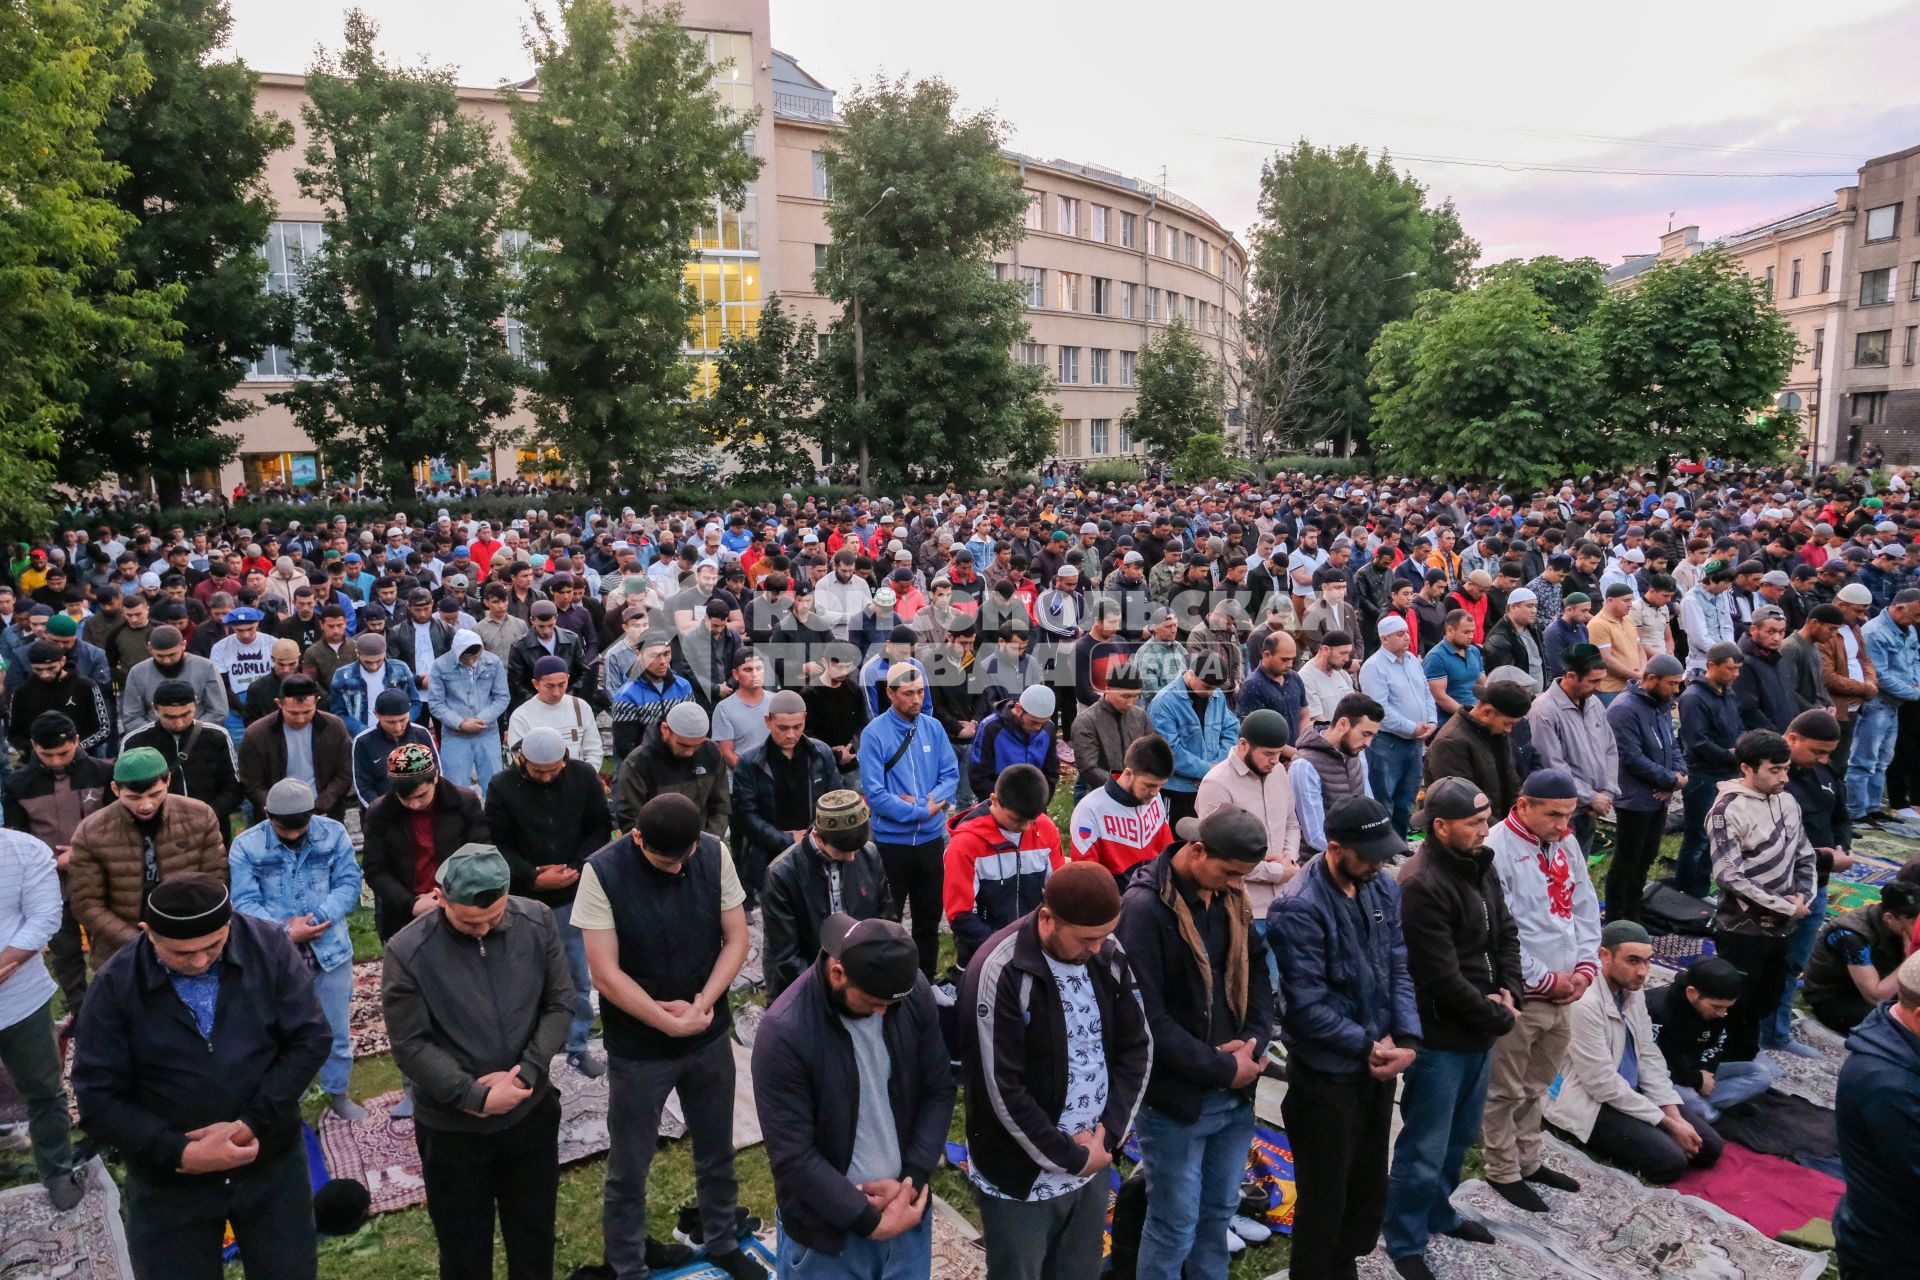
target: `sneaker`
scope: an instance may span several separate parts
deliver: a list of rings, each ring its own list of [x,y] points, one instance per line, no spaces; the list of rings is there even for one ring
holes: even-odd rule
[[[1249,1244],[1263,1244],[1272,1238],[1273,1232],[1270,1228],[1252,1218],[1241,1215],[1237,1215],[1230,1219],[1229,1226],[1230,1233]]]
[[[1489,1179],[1488,1184],[1498,1195],[1518,1209],[1532,1213],[1545,1213],[1549,1207],[1545,1200],[1523,1180],[1500,1182]]]
[[[1459,1225],[1442,1233],[1451,1238],[1482,1245],[1492,1245],[1495,1241],[1494,1236],[1486,1226],[1474,1219],[1463,1219]]]
[[[590,1079],[596,1079],[606,1075],[608,1068],[604,1058],[588,1050],[568,1054],[567,1059],[569,1065],[583,1076]]]
[[[1423,1255],[1412,1255],[1393,1260],[1392,1265],[1397,1274],[1404,1280],[1436,1280],[1435,1275]]]
[[[1240,1236],[1229,1230],[1226,1236],[1227,1250],[1230,1256],[1239,1254],[1247,1248],[1247,1243]]]
[[[957,986],[950,981],[934,984],[931,989],[937,1006],[944,1008],[950,1008],[955,1006],[957,1002]]]
[[[414,1114],[414,1102],[412,1090],[410,1084],[404,1087],[402,1100],[394,1106],[390,1113],[390,1117],[394,1119],[411,1119]]]
[[[1523,1180],[1536,1185],[1571,1193],[1577,1193],[1581,1189],[1578,1181],[1571,1177],[1547,1166],[1543,1165],[1531,1173],[1523,1174]]]
[[[769,1280],[770,1273],[761,1261],[740,1248],[735,1248],[725,1253],[717,1255],[709,1254],[706,1259],[711,1265],[737,1280]]]
[[[697,1199],[690,1199],[680,1205],[677,1211],[674,1238],[688,1245],[697,1247],[704,1244],[704,1231]],[[744,1207],[736,1206],[736,1237],[758,1234],[762,1225],[761,1220],[750,1215]]]
[[[86,1168],[81,1166],[53,1178],[45,1184],[55,1210],[62,1213],[70,1211],[78,1205],[84,1196],[87,1174]]]
[[[658,1240],[650,1235],[646,1239],[644,1253],[646,1263],[650,1271],[660,1271],[676,1269],[688,1265],[694,1258],[694,1250],[683,1243]],[[609,1277],[613,1274],[609,1267]]]
[[[354,1122],[366,1119],[370,1113],[346,1094],[335,1094],[328,1097],[327,1110],[345,1121]]]

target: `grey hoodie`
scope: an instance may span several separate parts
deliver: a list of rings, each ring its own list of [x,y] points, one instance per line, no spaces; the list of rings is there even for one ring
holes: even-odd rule
[[[1722,893],[1714,921],[1715,930],[1744,935],[1778,938],[1791,934],[1796,926],[1790,894],[1811,903],[1815,885],[1816,855],[1806,835],[1800,807],[1789,791],[1765,797],[1738,778],[1720,782],[1707,821],[1714,878]]]
[[[169,676],[162,672],[151,658],[139,662],[128,671],[120,705],[122,736],[135,733],[156,722],[151,699],[160,684],[170,679],[182,680],[194,689],[196,700],[195,719],[214,724],[225,724],[229,710],[229,702],[222,676],[210,660],[189,653],[183,656],[183,668],[177,675]]]

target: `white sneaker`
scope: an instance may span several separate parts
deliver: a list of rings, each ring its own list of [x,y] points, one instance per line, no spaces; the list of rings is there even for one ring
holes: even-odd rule
[[[948,982],[934,983],[930,989],[938,1007],[953,1007],[957,1002],[957,989],[954,983]]]
[[[1231,1233],[1248,1244],[1262,1244],[1271,1239],[1273,1234],[1272,1229],[1254,1219],[1241,1215],[1236,1215],[1230,1220],[1229,1227]]]
[[[1229,1229],[1226,1239],[1228,1254],[1233,1255],[1241,1253],[1247,1246],[1246,1242],[1238,1235]]]

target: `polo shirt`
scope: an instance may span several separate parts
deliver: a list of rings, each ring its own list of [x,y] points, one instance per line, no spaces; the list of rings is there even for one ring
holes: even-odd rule
[[[1444,679],[1447,694],[1463,708],[1470,708],[1475,705],[1474,686],[1484,670],[1484,660],[1479,645],[1469,645],[1464,652],[1456,649],[1449,643],[1444,642],[1429,651],[1424,660],[1423,669],[1428,680]]]
[[[1646,658],[1639,632],[1630,613],[1616,621],[1602,611],[1595,613],[1587,623],[1587,640],[1615,662],[1634,668],[1644,668]],[[1627,687],[1627,680],[1608,672],[1599,686],[1601,693],[1619,693]]]

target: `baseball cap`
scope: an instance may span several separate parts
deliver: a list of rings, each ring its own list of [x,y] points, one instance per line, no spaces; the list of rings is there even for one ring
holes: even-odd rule
[[[1268,835],[1264,822],[1245,810],[1227,804],[1201,818],[1190,817],[1181,819],[1175,829],[1176,836],[1185,841],[1199,841],[1212,856],[1235,862],[1258,862],[1265,857],[1268,845]]]
[[[490,906],[506,894],[510,881],[510,866],[493,844],[469,843],[461,846],[442,863],[436,873],[435,880],[444,898],[454,905],[480,907]]]
[[[1422,807],[1413,814],[1412,820],[1416,827],[1427,828],[1436,819],[1452,820],[1469,818],[1480,811],[1490,809],[1490,801],[1484,792],[1470,779],[1454,776],[1438,779],[1426,788]]]
[[[1329,841],[1336,841],[1371,861],[1387,861],[1406,852],[1406,845],[1393,827],[1387,810],[1370,797],[1356,795],[1343,798],[1332,806],[1325,819],[1325,831]]]
[[[823,920],[820,933],[822,951],[840,962],[853,985],[872,998],[894,1002],[909,997],[919,979],[918,949],[908,931],[898,923],[881,918],[856,920],[845,913],[836,913]]]

